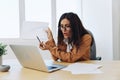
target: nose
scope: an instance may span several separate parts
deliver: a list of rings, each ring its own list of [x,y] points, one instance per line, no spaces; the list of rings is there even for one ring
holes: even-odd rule
[[[63,32],[67,31],[66,28],[67,27],[63,27]]]
[[[62,27],[61,29],[62,31],[66,31],[68,29],[66,27]]]
[[[63,27],[63,30],[66,30],[66,27]]]

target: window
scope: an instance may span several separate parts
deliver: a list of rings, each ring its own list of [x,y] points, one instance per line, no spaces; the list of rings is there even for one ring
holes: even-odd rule
[[[0,11],[1,9],[0,16],[0,23],[0,38],[25,38],[29,39],[33,38],[35,32],[38,31],[39,28],[43,27],[43,25],[47,25],[48,24],[49,28],[50,26],[53,32],[53,36],[56,36],[57,30],[56,31],[57,27],[56,26],[58,23],[59,18],[61,15],[62,14],[66,12],[74,12],[81,16],[81,0],[0,0]],[[19,20],[19,16],[20,14],[20,18]]]
[[[26,15],[22,18],[25,18],[23,19],[23,23],[21,23],[21,28],[22,26],[21,31],[21,37],[24,38],[31,39],[36,38],[36,34],[38,36],[42,36],[43,39],[44,35],[42,35],[42,31],[43,32],[41,28],[51,25],[51,0],[42,0],[44,1],[38,0],[25,0],[25,5],[24,9],[25,7],[25,12],[22,14]]]
[[[66,12],[72,12],[77,13],[80,18],[82,14],[80,13],[82,13],[81,10],[82,12],[81,7],[81,0],[56,0],[56,9],[57,19],[57,23],[59,19],[62,14]]]
[[[28,21],[35,21],[39,22],[37,21],[42,22],[49,22],[50,24],[51,20],[51,0],[41,0],[43,1],[39,0],[25,0],[25,20]]]
[[[18,6],[19,2],[18,4],[19,0],[0,0],[0,38],[18,38],[19,36],[19,4]]]

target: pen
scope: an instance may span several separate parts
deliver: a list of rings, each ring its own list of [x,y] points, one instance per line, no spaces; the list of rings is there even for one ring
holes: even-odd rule
[[[41,42],[38,36],[36,36],[39,42],[41,43]]]

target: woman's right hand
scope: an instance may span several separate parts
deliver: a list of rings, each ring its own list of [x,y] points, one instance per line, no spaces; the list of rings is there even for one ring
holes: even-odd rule
[[[39,47],[40,49],[44,50],[48,50],[49,47],[43,42],[40,42]]]

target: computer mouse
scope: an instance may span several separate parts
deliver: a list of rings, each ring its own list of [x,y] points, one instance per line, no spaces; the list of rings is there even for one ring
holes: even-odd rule
[[[10,66],[8,65],[0,65],[0,71],[3,72],[7,72],[10,68]]]

